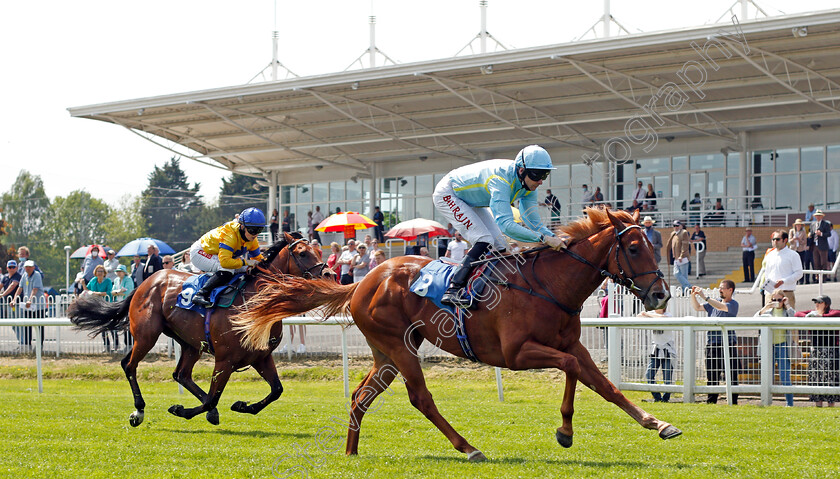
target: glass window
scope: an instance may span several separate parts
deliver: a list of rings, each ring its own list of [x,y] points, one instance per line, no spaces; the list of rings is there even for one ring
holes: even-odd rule
[[[770,150],[765,151],[757,151],[753,153],[753,163],[754,173],[758,174],[763,173],[770,173],[774,172],[773,163],[771,159],[774,154],[774,152]]]
[[[666,172],[670,170],[670,158],[651,158],[647,159],[641,159],[637,160],[638,167],[637,170],[637,174],[650,174]]]
[[[707,195],[711,201],[715,201],[716,197],[722,197],[725,191],[724,178],[724,173],[721,171],[714,171],[708,173],[708,186]]]
[[[780,149],[776,151],[776,156],[775,160],[776,172],[792,172],[799,171],[798,157],[799,149]]]
[[[671,188],[670,176],[664,175],[662,176],[654,176],[654,190],[658,198],[670,198]],[[671,201],[665,200],[666,201],[659,200],[657,203],[657,208],[661,210],[673,210],[675,205],[673,205]]]
[[[788,209],[799,210],[798,199],[799,199],[797,182],[800,175],[792,174],[781,174],[775,176],[775,185],[774,206],[778,209]]]
[[[826,174],[827,186],[827,193],[826,198],[827,202],[825,205],[827,209],[837,209],[840,204],[840,171],[831,171]],[[814,201],[815,204],[820,204],[821,202]]]
[[[309,219],[307,214],[312,208],[308,205],[302,205],[298,204],[294,211],[292,220],[293,220],[291,227],[292,231],[298,231],[303,234],[304,238],[308,238],[308,223]]]
[[[689,200],[689,175],[684,173],[680,174],[674,174],[672,177],[672,184],[671,195],[673,198],[675,209],[681,207],[682,202]]]
[[[803,173],[800,177],[800,188],[801,192],[800,199],[800,204],[803,208],[807,205],[812,203],[816,205],[818,204],[822,204],[824,196],[824,175],[821,173]],[[829,187],[829,191],[831,191],[831,187]]]
[[[427,196],[427,194],[430,198],[434,190],[435,184],[432,175],[420,175],[415,178],[416,184],[416,191],[418,196]],[[423,218],[430,218],[428,215]]]
[[[355,182],[351,180],[346,182],[346,200],[358,200],[362,198],[362,182],[358,180]]]
[[[549,178],[550,184],[553,187],[565,186],[569,186],[570,178],[570,170],[569,165],[558,165],[556,169],[552,171]]]
[[[397,194],[397,178],[384,178],[383,182],[384,184],[380,190],[383,196],[391,196]]]
[[[306,184],[304,185],[297,185],[297,203],[312,203],[312,194],[311,185]]]
[[[739,188],[739,178],[735,177],[736,178],[731,177],[726,179],[726,193],[725,206],[727,210],[733,210],[738,209],[739,200],[738,196]]]
[[[328,201],[328,187],[327,183],[314,183],[313,186],[313,200],[315,203],[319,203]]]
[[[740,152],[734,152],[728,154],[727,161],[727,168],[726,170],[727,176],[739,176],[740,172]]]
[[[762,176],[754,179],[754,185],[753,194],[754,198],[753,201],[758,198],[764,208],[772,208],[773,202],[772,200],[774,192],[774,176],[768,175]]]
[[[331,202],[344,200],[344,182],[329,182],[329,198]]]
[[[718,153],[719,154],[697,155],[690,156],[690,169],[695,170],[701,170],[718,169],[724,167],[724,158],[722,154]]]
[[[347,207],[347,211],[360,212],[364,214],[362,202],[356,201],[352,201],[354,202],[347,202],[346,205]]]
[[[831,170],[836,170],[840,169],[840,146],[828,146],[827,151],[827,168]]]
[[[824,154],[824,147],[810,147],[808,148],[802,148],[800,157],[801,161],[801,171],[807,171],[822,170],[824,166],[823,158]],[[806,205],[809,203],[801,203]]]
[[[399,194],[402,196],[414,196],[415,192],[414,189],[414,177],[412,176],[399,177]]]
[[[418,218],[424,218],[429,219],[433,218],[434,209],[432,200],[431,196],[427,196],[423,197],[416,197],[416,210]]]
[[[618,183],[633,182],[635,175],[635,163],[632,161],[627,161],[629,162],[619,164],[615,164],[616,172],[616,182]],[[573,165],[572,170],[574,177],[575,170],[575,166],[586,166],[584,165]],[[588,181],[583,181],[583,183],[588,183]]]
[[[688,170],[688,157],[684,156],[675,156],[672,160],[672,167],[673,171],[681,171]]]
[[[591,172],[590,167],[584,164],[572,164],[571,167],[571,181],[572,185],[578,186],[582,186],[582,184],[588,184],[590,191],[594,191],[594,186],[591,182],[590,175]]]
[[[288,205],[296,202],[295,199],[295,193],[294,186],[281,186],[281,204]]]

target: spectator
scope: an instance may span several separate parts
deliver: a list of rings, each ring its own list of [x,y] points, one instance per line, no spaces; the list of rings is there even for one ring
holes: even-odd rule
[[[315,226],[318,226],[313,224],[313,212],[308,210],[307,215],[307,237],[310,241],[312,240],[314,236],[313,234]]]
[[[601,191],[600,187],[596,187],[592,199],[593,203],[600,203],[604,201],[604,197]]]
[[[356,254],[356,243],[354,239],[347,242],[347,250],[343,250],[336,264],[340,265],[340,282],[344,285],[353,283],[352,268],[352,261]]]
[[[310,243],[310,245],[313,249],[315,253],[317,256],[319,262],[323,260],[323,252],[320,244],[318,240],[313,239]]]
[[[135,287],[139,286],[142,282],[144,278],[143,277],[144,266],[139,255],[134,255],[132,264],[131,265],[131,277],[135,283]]]
[[[352,262],[353,280],[354,283],[359,282],[366,276],[370,269],[370,257],[365,244],[360,244],[357,248],[357,253],[354,257]]]
[[[162,261],[158,253],[158,249],[156,245],[150,244],[147,249],[148,256],[143,269],[143,280],[147,279],[151,275],[160,270],[163,269]]]
[[[459,232],[456,232],[454,238],[449,242],[445,256],[460,264],[465,256],[468,246]]]
[[[696,224],[694,226],[694,231],[691,236],[691,243],[695,245],[695,249],[698,250],[698,276],[705,276],[706,274],[705,262],[706,248],[706,234],[700,229],[700,225]],[[697,244],[702,244],[701,248],[696,247]]]
[[[717,198],[715,204],[712,208],[713,212],[707,215],[704,219],[705,222],[710,225],[714,224],[721,225],[723,224],[725,219],[724,214],[720,212],[725,210],[721,198]]]
[[[732,297],[736,285],[730,280],[722,280],[719,287],[721,299],[717,300],[707,297],[700,287],[692,287],[691,298],[692,307],[696,311],[706,311],[709,317],[737,317],[739,305]],[[724,353],[722,343],[722,332],[717,330],[709,330],[707,334],[706,355],[707,385],[712,386],[718,385],[721,375],[725,380],[724,361]],[[732,385],[738,385],[739,363],[737,353],[737,345],[736,333],[732,330],[728,330],[728,340]],[[713,404],[718,402],[719,393],[709,393],[706,403]],[[737,404],[738,394],[732,393],[730,404]],[[701,306],[697,299],[698,295],[707,302]]]
[[[745,234],[742,238],[740,244],[742,251],[742,264],[745,280],[748,283],[755,281],[755,273],[754,269],[755,251],[757,244],[755,237],[752,235],[752,231],[749,227],[745,229]]]
[[[327,267],[336,273],[336,278],[340,280],[340,266],[337,262],[342,252],[341,247],[337,242],[332,242],[330,245],[331,253],[326,261]]]
[[[452,224],[453,223],[447,223],[447,230],[449,234],[450,237],[454,237],[455,234],[457,230],[455,228]]]
[[[789,342],[787,337],[788,331],[781,329],[773,329],[772,333],[773,347],[773,360],[774,364],[778,364],[780,384],[786,386],[791,386],[791,374],[789,352],[789,344],[795,344],[797,341]],[[796,312],[781,289],[774,289],[771,295],[771,301],[757,312],[754,317],[793,317]],[[786,404],[789,408],[793,406],[793,394],[787,393],[785,395]]]
[[[45,317],[46,307],[46,303],[43,292],[44,292],[41,273],[36,270],[36,266],[34,261],[30,259],[23,262],[24,272],[21,276],[20,286],[16,291],[13,300],[17,305],[17,307],[23,307],[24,317],[31,319],[40,319]],[[21,330],[23,338],[19,338],[22,352],[27,352],[31,349],[32,327],[25,327]],[[44,327],[40,326],[40,341],[43,345],[44,337]]]
[[[807,244],[807,233],[804,227],[805,223],[801,219],[797,219],[793,225],[789,232],[789,242],[788,247],[797,253],[800,259],[802,269],[808,269],[810,261],[808,258],[809,252]],[[799,284],[805,283],[810,285],[810,279],[807,275],[803,275],[803,277],[799,279]]]
[[[698,223],[700,218],[699,212],[702,207],[702,200],[699,193],[695,193],[694,198],[690,201],[689,206],[689,210],[696,213],[691,213],[689,220],[692,223]]]
[[[375,206],[375,210],[373,216],[373,220],[376,225],[374,229],[376,236],[378,242],[384,242],[384,215],[381,211],[379,206]]]
[[[656,203],[657,205],[656,199],[657,197],[655,192],[653,189],[653,185],[649,183],[647,186],[647,190],[644,195],[645,200],[643,204],[643,209],[650,211],[656,210]]]
[[[26,246],[22,246],[18,248],[18,261],[19,269],[26,261],[30,260],[30,249]],[[39,267],[35,261],[35,270],[41,275],[42,283],[45,279],[45,275]]]
[[[282,220],[282,231],[286,233],[290,233],[292,228],[291,222],[291,218],[289,209],[285,209],[284,214]]]
[[[551,217],[550,224],[555,227],[560,221],[560,217],[562,213],[561,204],[558,198],[554,195],[553,195],[551,189],[546,190],[547,195],[544,203],[540,203],[540,206],[545,206],[549,207],[550,217]]]
[[[84,275],[84,279],[85,283],[89,282],[94,276],[94,271],[97,266],[104,264],[104,260],[99,255],[100,251],[98,247],[96,246],[91,248],[90,252],[84,259],[82,264]]]
[[[384,252],[380,250],[375,251],[371,260],[370,269],[372,269],[379,265],[383,263],[387,260]]]
[[[682,227],[682,222],[676,219],[673,223],[674,230],[671,234],[666,245],[670,252],[673,258],[674,272],[675,277],[680,283],[682,288],[691,288],[691,284],[688,280],[688,269],[690,249],[689,243],[690,239],[688,233]]]
[[[814,221],[811,226],[810,231],[810,235],[814,242],[813,255],[814,270],[827,270],[831,267],[828,263],[829,238],[833,227],[831,223],[824,219],[824,214],[821,209],[814,212]],[[814,281],[817,282],[818,278],[814,277]]]
[[[273,243],[279,240],[279,213],[276,208],[272,211],[269,222],[269,227],[271,238],[271,242]]]
[[[173,256],[169,255],[165,255],[162,259],[162,263],[163,269],[171,270],[174,269],[174,260]]]
[[[633,200],[634,204],[638,205],[640,209],[644,201],[646,193],[643,187],[643,181],[637,181],[637,187],[634,191],[632,197],[629,199]]]
[[[838,246],[840,246],[840,236],[835,229],[832,228],[828,242],[829,243],[828,258],[828,265],[827,269],[833,269],[835,263],[837,258],[837,254]],[[836,275],[833,276],[826,279],[828,281],[836,281]]]
[[[645,229],[645,233],[653,248],[656,263],[658,265],[661,259],[661,248],[663,247],[661,235],[653,226],[655,223],[651,216],[645,216],[642,223]]]
[[[653,346],[649,355],[650,359],[646,372],[646,379],[649,384],[655,384],[656,371],[661,368],[662,370],[664,384],[668,385],[673,384],[672,376],[673,374],[673,361],[676,361],[677,355],[673,330],[652,330]],[[645,311],[638,314],[638,317],[660,318],[673,316],[669,313],[665,312],[665,307],[651,312]],[[658,392],[652,392],[654,402],[669,402],[670,396],[670,392],[666,392],[662,394]]]
[[[197,267],[191,263],[191,256],[189,251],[184,251],[181,263],[177,265],[175,269],[181,271],[193,274],[200,274],[201,270]]]
[[[373,240],[372,236],[370,234],[366,234],[364,239],[364,243],[367,247],[368,253],[372,256],[374,252],[378,250],[378,246],[377,242]]]
[[[593,203],[593,195],[588,189],[588,185],[583,183],[582,188],[583,188],[582,199],[583,207],[585,207]]]
[[[635,199],[633,199],[630,207],[626,208],[626,211],[632,214],[633,213],[638,210],[641,211],[642,207],[642,203],[641,203]]]
[[[808,223],[814,221],[815,206],[813,203],[809,204],[805,213],[805,217],[804,221]]]
[[[342,212],[340,207],[336,207],[335,215],[336,214],[338,214]]]
[[[796,304],[795,293],[796,283],[803,275],[799,255],[787,247],[788,241],[788,232],[784,230],[776,230],[771,235],[771,244],[773,248],[765,256],[764,263],[765,267],[764,280],[766,285],[761,286],[768,291],[779,289],[788,300],[789,306],[795,308]]]
[[[7,260],[7,274],[2,276],[2,293],[0,293],[0,299],[2,299],[2,304],[0,304],[0,317],[11,317],[11,305],[18,289],[21,279],[21,275],[18,271],[18,263],[14,260]],[[29,343],[24,341],[27,328],[22,326],[12,326],[18,341],[20,349]],[[29,330],[31,336],[31,327]]]
[[[112,296],[114,301],[121,301],[125,300],[127,294],[131,292],[135,287],[133,279],[128,274],[128,269],[123,265],[119,265],[116,270],[117,277],[112,290]],[[133,339],[128,328],[124,329],[123,339],[126,350],[130,350],[133,344]],[[115,335],[115,344],[118,344],[118,332],[114,331]],[[188,262],[187,265],[192,266]]]
[[[320,206],[316,206],[312,217],[313,225],[313,239],[317,240],[320,244],[322,242],[319,232],[317,228],[324,219],[324,217],[320,210]]]
[[[106,277],[113,282],[117,279],[116,270],[120,263],[115,257],[116,252],[112,249],[107,249],[107,258],[103,264],[105,268],[106,272]]]
[[[89,294],[101,297],[104,300],[110,301],[113,288],[113,283],[106,275],[106,271],[104,265],[97,265],[94,270],[94,278],[89,281],[85,286],[85,291]],[[115,352],[119,347],[119,340],[117,330],[112,330],[102,333],[104,348],[103,352],[112,353],[111,340],[112,338]]]
[[[819,330],[805,331],[806,337],[811,343],[811,354],[808,365],[808,384],[812,386],[840,386],[840,348],[838,344],[840,340],[840,330]],[[810,311],[796,312],[795,317],[840,317],[840,311],[831,309],[831,298],[823,295],[812,299],[815,304],[815,309]],[[828,402],[828,407],[834,407],[834,403],[840,401],[840,395],[813,394],[809,397],[809,401],[814,401],[817,407],[823,407],[823,402]]]
[[[424,247],[420,247],[419,254],[421,256],[431,258],[427,247],[423,246]]]

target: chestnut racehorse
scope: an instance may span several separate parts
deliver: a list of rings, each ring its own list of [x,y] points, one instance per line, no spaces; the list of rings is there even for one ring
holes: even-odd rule
[[[206,339],[204,317],[195,312],[177,307],[175,303],[185,281],[193,275],[175,270],[161,270],[146,279],[121,302],[107,303],[96,297],[82,296],[68,309],[68,316],[79,329],[88,330],[93,335],[129,327],[134,340],[133,348],[120,362],[133,391],[135,410],[129,417],[130,424],[136,427],[143,422],[145,404],[136,377],[137,365],[153,347],[161,333],[173,338],[181,347],[181,355],[172,377],[202,402],[200,406],[189,409],[177,404],[169,408],[169,413],[188,419],[207,411],[207,420],[215,425],[219,423],[217,403],[232,372],[250,365],[271,385],[270,394],[260,401],[252,404],[241,401],[235,402],[230,409],[237,412],[256,414],[280,396],[283,390],[271,353],[282,339],[282,323],[271,329],[270,340],[262,347],[255,350],[243,347],[240,335],[233,332],[229,318],[233,308],[218,308],[212,313],[209,325],[210,346]],[[236,298],[235,305],[243,305],[243,297],[250,297],[269,280],[282,282],[285,274],[309,278],[333,273],[324,265],[307,240],[284,233],[285,237],[274,244],[264,253],[265,261],[256,266],[256,274],[250,277],[243,292]],[[192,379],[193,367],[204,351],[215,355],[215,364],[209,392],[205,393]]]
[[[631,289],[649,310],[664,307],[670,296],[645,234],[637,224],[638,212],[632,218],[627,212],[588,208],[585,217],[559,229],[559,233],[571,239],[568,249],[559,252],[540,247],[521,257],[507,257],[508,270],[500,286],[465,317],[465,328],[474,356],[483,363],[515,370],[557,368],[566,373],[565,391],[561,406],[562,424],[556,431],[556,439],[564,447],[572,446],[572,422],[575,387],[578,380],[623,410],[644,427],[657,430],[661,438],[666,439],[681,435],[679,429],[652,416],[631,402],[604,376],[580,341],[581,327],[579,313],[584,302],[606,276]],[[444,313],[432,302],[409,291],[409,286],[429,259],[407,256],[392,259],[375,268],[359,283],[343,286],[324,280],[304,282],[297,279],[267,286],[249,303],[250,308],[234,317],[235,330],[245,331],[245,344],[262,349],[270,338],[272,325],[285,318],[323,305],[325,315],[340,313],[347,308],[372,349],[375,364],[353,393],[346,454],[358,453],[359,429],[366,410],[399,372],[403,376],[411,404],[423,413],[450,441],[457,450],[468,455],[469,460],[485,460],[484,455],[464,439],[439,413],[427,388],[416,351],[424,339],[457,356],[467,357],[458,340],[452,316]]]

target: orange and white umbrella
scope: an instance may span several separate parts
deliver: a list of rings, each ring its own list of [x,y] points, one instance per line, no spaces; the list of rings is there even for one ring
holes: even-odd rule
[[[342,232],[351,227],[356,230],[365,229],[377,226],[374,221],[362,214],[350,211],[333,214],[322,221],[315,229],[321,232]]]

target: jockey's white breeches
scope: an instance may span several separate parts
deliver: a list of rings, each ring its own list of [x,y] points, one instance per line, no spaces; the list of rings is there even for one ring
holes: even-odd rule
[[[247,265],[236,269],[222,268],[219,260],[218,255],[211,255],[203,250],[200,239],[191,246],[190,253],[191,263],[202,271],[211,273],[219,271],[228,271],[232,273],[243,272],[247,271]]]
[[[508,250],[508,244],[503,234],[497,225],[489,208],[474,208],[456,196],[450,180],[445,176],[437,185],[433,194],[433,201],[436,208],[462,235],[467,241],[474,245],[478,242],[488,243],[498,250]]]

